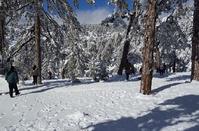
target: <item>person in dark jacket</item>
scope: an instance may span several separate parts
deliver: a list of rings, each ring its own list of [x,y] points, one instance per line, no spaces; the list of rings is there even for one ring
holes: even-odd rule
[[[34,65],[33,68],[32,73],[33,79],[33,83],[34,85],[37,84],[38,70],[36,65]]]
[[[11,98],[13,98],[13,89],[15,89],[15,95],[19,95],[20,93],[17,86],[18,81],[19,83],[18,74],[14,66],[11,66],[10,70],[6,73],[5,79],[6,79],[9,85],[9,93]]]

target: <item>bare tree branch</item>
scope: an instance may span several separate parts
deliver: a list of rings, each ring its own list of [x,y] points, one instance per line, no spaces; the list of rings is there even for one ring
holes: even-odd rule
[[[32,37],[28,40],[20,45],[17,49],[18,50],[16,50],[10,55],[8,59],[12,58],[15,54],[19,52],[25,45],[34,39],[34,36]],[[21,42],[21,41],[20,40],[20,42]]]
[[[34,2],[32,1],[22,6],[15,10],[18,11],[28,6]]]
[[[58,23],[44,10],[42,10],[43,14],[56,26],[60,27]]]

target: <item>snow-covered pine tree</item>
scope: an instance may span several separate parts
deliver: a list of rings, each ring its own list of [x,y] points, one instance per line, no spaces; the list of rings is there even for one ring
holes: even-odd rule
[[[19,36],[24,38],[22,41],[18,40],[18,44],[14,44],[13,50],[17,50],[17,53],[11,53],[11,56],[15,56],[15,58],[18,56],[22,55],[25,50],[24,43],[23,45],[24,40],[29,42],[24,42],[32,46],[35,42],[33,40],[33,44],[28,39],[31,34],[33,38],[35,36],[34,31],[39,31],[38,29],[40,28],[40,37],[40,41],[37,39],[39,43],[42,43],[41,46],[41,53],[42,51],[40,58],[42,58],[41,65],[44,66],[50,65],[46,63],[49,63],[56,59],[58,65],[59,64],[58,60],[63,60],[64,58],[63,57],[65,55],[58,51],[62,46],[65,42],[64,41],[64,37],[71,38],[69,35],[76,30],[80,30],[80,25],[75,16],[72,9],[68,3],[67,1],[57,0],[58,1],[49,0],[47,1],[22,1],[18,4],[20,9],[16,12],[21,15],[19,15],[18,20],[25,19],[22,23],[17,22],[14,24],[19,25],[26,27],[24,23],[28,23],[26,26],[27,33],[27,37],[22,36],[24,35]],[[40,27],[38,25],[36,28],[36,24],[30,21],[34,21],[34,17],[35,15],[35,20],[38,20],[36,16],[38,16],[37,13],[35,4],[38,5],[38,11],[40,19]],[[47,53],[53,53],[49,51],[51,50],[53,46],[56,47],[53,51],[57,57],[53,57],[52,55],[47,55],[51,57],[45,57],[43,56]],[[12,29],[16,28],[13,23],[9,25],[13,28]],[[15,31],[14,30],[15,34],[20,34],[19,31]],[[31,65],[36,64],[32,59]],[[42,70],[42,74],[47,73]],[[32,53],[35,52],[33,48]],[[24,63],[17,63],[21,65]],[[62,57],[59,59],[59,56],[63,56]],[[56,69],[57,73],[59,69]],[[27,30],[28,26],[30,28]],[[29,70],[30,70],[31,66],[30,65]],[[18,50],[18,46],[20,49]],[[61,67],[57,67],[55,68],[59,68]],[[38,4],[35,3],[38,2]],[[28,72],[25,73],[28,74]],[[38,64],[39,62],[36,63]]]
[[[169,16],[165,22],[163,22],[158,26],[156,36],[156,40],[158,41],[157,46],[159,47],[156,47],[160,50],[160,54],[161,62],[159,63],[165,63],[169,66],[175,66],[174,62],[175,63],[178,65],[178,68],[174,67],[177,71],[186,71],[186,65],[187,65],[189,61],[184,56],[184,59],[181,59],[180,53],[181,53],[191,46],[188,43],[187,37],[180,27],[177,20],[175,16]]]
[[[6,64],[5,60],[6,62],[7,47],[8,47],[6,39],[7,35],[6,37],[7,30],[7,26],[12,20],[14,16],[14,8],[15,10],[18,6],[17,1],[11,0],[9,2],[5,0],[0,0],[0,58],[1,56],[0,61],[0,73],[3,74],[4,72],[5,64]]]
[[[69,27],[67,28],[64,28],[64,31],[69,34],[67,36],[67,42],[69,47],[68,50],[68,55],[66,58],[66,60],[63,65],[62,70],[64,70],[66,74],[67,73],[68,77],[70,77],[72,81],[75,81],[77,76],[82,76],[84,75],[84,71],[86,68],[86,56],[84,55],[85,53],[81,46],[79,42],[80,40],[80,34],[81,28],[79,23],[75,17],[74,18],[75,14],[73,12],[71,7],[69,6],[68,2],[62,2],[62,8],[64,8],[69,13],[65,14],[68,16],[67,19],[65,19],[63,20],[65,27]],[[68,29],[71,31],[68,33]],[[64,12],[61,13],[64,14]],[[75,21],[75,25],[74,23]],[[71,18],[73,19],[70,19]],[[67,72],[66,71],[67,69]]]
[[[111,26],[97,25],[83,25],[83,32],[81,36],[81,41],[88,59],[88,70],[86,71],[86,75],[92,77],[96,76],[99,78],[104,78],[99,75],[105,76],[109,73],[115,73],[118,67],[119,62],[120,58],[120,51],[122,47],[121,43],[123,38],[122,39],[124,32],[124,28],[120,27],[121,26],[115,27]],[[102,75],[105,74],[107,74],[106,75]]]

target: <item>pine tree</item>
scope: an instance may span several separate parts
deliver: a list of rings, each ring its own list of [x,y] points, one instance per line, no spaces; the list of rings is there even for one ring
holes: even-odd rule
[[[194,0],[194,5],[195,9],[194,10],[193,25],[193,31],[192,46],[192,67],[191,76],[191,80],[199,80],[199,2],[198,0]]]
[[[17,3],[19,9],[15,9],[17,17],[13,23],[11,22],[10,26],[14,32],[9,34],[16,40],[16,36],[20,36],[18,37],[23,39],[21,40],[17,40],[17,42],[13,47],[12,51],[8,51],[11,57],[26,59],[33,58],[28,55],[36,55],[31,64],[36,64],[39,70],[39,78],[38,82],[41,83],[41,74],[45,76],[46,70],[42,67],[47,67],[52,60],[60,61],[64,59],[62,56],[63,54],[59,50],[63,47],[65,43],[74,42],[78,39],[74,38],[78,35],[78,30],[80,30],[80,25],[75,16],[72,9],[67,1],[59,0],[56,1],[52,0],[22,0]],[[27,50],[25,49],[27,44],[31,45],[28,48],[35,44],[35,49],[29,51],[33,52],[28,54],[26,56],[22,53]],[[19,28],[20,31],[13,30],[18,26],[26,28]],[[26,20],[19,24],[19,20],[24,19],[24,16]],[[58,72],[60,65],[56,66],[56,72]],[[20,67],[26,63],[18,63]],[[24,37],[22,32],[26,32]],[[31,41],[34,37],[35,41]],[[59,18],[57,23],[56,18]],[[23,35],[17,35],[21,33]],[[52,55],[47,55],[51,53]],[[29,74],[29,69],[27,73]],[[53,55],[52,53],[54,53],[54,57]],[[20,56],[24,55],[24,57]],[[63,41],[68,40],[70,41]]]
[[[153,55],[154,51],[155,37],[155,33],[156,15],[156,6],[157,0],[148,0],[148,6],[145,18],[145,27],[144,42],[144,46],[143,63],[142,72],[141,87],[141,91],[143,91],[143,94],[150,94],[151,90],[152,83],[153,67]]]
[[[6,38],[8,35],[6,37],[7,31],[7,27],[10,22],[13,21],[14,16],[15,17],[14,13],[15,11],[18,7],[18,1],[12,0],[9,1],[5,0],[0,0],[0,54],[1,58],[0,67],[0,73],[2,73],[3,74],[5,70],[4,69],[7,63],[5,62],[7,58],[6,59],[7,52],[8,42],[7,44]]]
[[[169,67],[170,68],[175,69],[172,71],[186,71],[186,66],[188,63],[188,58],[185,58],[183,54],[183,59],[181,58],[182,56],[181,54],[185,52],[185,50],[190,48],[190,44],[188,43],[187,36],[186,37],[184,30],[183,32],[177,20],[177,16],[173,16],[173,14],[167,18],[166,21],[165,21],[161,23],[160,24],[157,29],[156,36],[157,41],[156,48],[157,49],[161,52],[157,53],[156,54],[156,55],[159,54],[161,59],[160,63],[159,61],[159,65],[162,63],[166,63]],[[178,64],[178,68],[177,66]]]

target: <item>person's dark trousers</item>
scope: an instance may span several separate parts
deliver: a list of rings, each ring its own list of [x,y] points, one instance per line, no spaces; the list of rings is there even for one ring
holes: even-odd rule
[[[33,76],[33,83],[34,85],[37,84],[37,76]]]
[[[9,91],[10,97],[13,97],[13,89],[15,89],[15,95],[16,95],[20,94],[16,83],[9,83]]]
[[[129,73],[126,73],[126,79],[128,82],[129,78]]]

